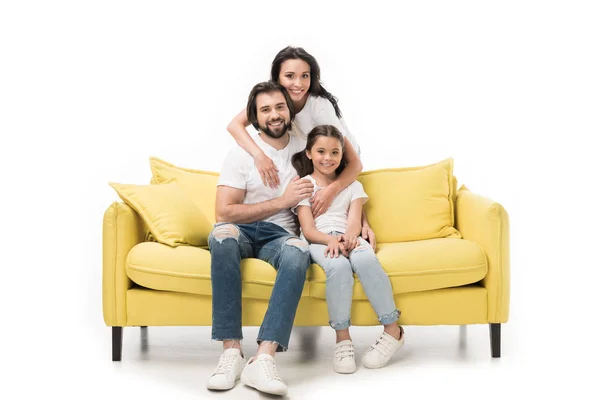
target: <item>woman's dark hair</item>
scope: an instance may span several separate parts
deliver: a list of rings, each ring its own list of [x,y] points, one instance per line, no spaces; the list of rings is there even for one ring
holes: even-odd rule
[[[302,47],[294,47],[288,46],[280,51],[275,57],[272,63],[271,70],[271,80],[279,83],[279,78],[282,63],[291,59],[299,59],[304,61],[309,65],[310,69],[311,84],[308,92],[312,95],[326,98],[332,103],[337,117],[341,119],[342,115],[337,103],[338,103],[337,98],[335,97],[322,86],[320,80],[320,68],[315,58],[307,52]]]
[[[278,91],[282,93],[285,99],[290,115],[290,123],[295,119],[295,112],[293,103],[286,89],[278,83],[274,81],[267,81],[256,84],[252,89],[249,95],[246,110],[246,114],[249,122],[253,125],[256,130],[260,130],[257,117],[257,110],[256,99],[259,94],[276,92]]]
[[[319,137],[333,137],[340,141],[342,148],[342,158],[338,167],[335,171],[336,175],[339,175],[343,171],[347,164],[346,153],[344,150],[344,138],[340,131],[335,126],[329,125],[319,125],[311,130],[307,137],[307,142],[305,150],[300,151],[292,156],[292,165],[296,170],[298,174],[301,178],[314,172],[314,167],[312,161],[306,156],[306,151],[310,151]]]

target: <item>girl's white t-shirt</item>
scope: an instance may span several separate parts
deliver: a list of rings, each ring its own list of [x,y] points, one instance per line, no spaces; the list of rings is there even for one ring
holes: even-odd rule
[[[348,139],[360,157],[360,148],[354,136],[349,131],[343,119],[337,117],[334,107],[328,99],[323,97],[309,95],[306,103],[302,110],[296,114],[295,119],[292,125],[292,130],[291,134],[298,136],[306,140],[307,136],[313,128],[319,125],[332,125],[339,129],[342,134]]]
[[[318,231],[329,234],[334,231],[345,233],[347,228],[348,212],[351,204],[354,200],[362,198],[364,204],[368,199],[361,182],[355,181],[339,193],[335,198],[327,211],[315,219],[315,226]],[[291,210],[297,215],[297,206],[311,206],[309,199],[303,199]],[[314,190],[313,195],[322,188],[318,186],[315,180],[310,174],[302,178],[310,180],[314,185]]]

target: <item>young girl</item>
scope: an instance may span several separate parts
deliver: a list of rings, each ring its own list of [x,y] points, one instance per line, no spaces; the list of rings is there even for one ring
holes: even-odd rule
[[[292,99],[296,115],[292,127],[292,133],[303,138],[317,125],[333,125],[342,133],[347,162],[347,168],[337,181],[317,193],[311,200],[313,214],[316,218],[328,209],[336,196],[344,189],[353,182],[362,170],[362,164],[360,160],[360,149],[356,140],[348,130],[337,103],[337,99],[320,84],[320,68],[315,58],[301,47],[287,47],[280,51],[272,61],[271,72],[271,80],[281,84],[285,88]],[[278,187],[279,183],[278,171],[273,161],[256,145],[245,128],[250,125],[244,108],[230,123],[227,129],[239,145],[253,157],[264,184],[274,188]],[[375,248],[375,237],[369,225],[365,215],[362,219],[362,234]]]
[[[328,211],[317,218],[313,218],[310,202],[306,200],[301,201],[294,210],[300,221],[302,235],[310,244],[309,249],[312,261],[320,265],[326,273],[326,298],[331,326],[336,332],[336,344],[334,356],[334,370],[339,373],[352,373],[356,369],[354,350],[349,332],[351,308],[354,281],[353,272],[357,275],[371,304],[384,328],[384,332],[362,358],[363,365],[369,368],[379,368],[385,366],[393,355],[404,343],[403,329],[397,324],[400,314],[395,306],[391,284],[372,248],[364,239],[360,238],[362,208],[368,197],[359,181],[355,181],[337,195]],[[316,191],[322,190],[335,182],[346,165],[345,157],[344,138],[336,127],[329,125],[316,126],[309,134],[305,151],[295,154],[292,159],[292,163],[299,175],[313,183]]]

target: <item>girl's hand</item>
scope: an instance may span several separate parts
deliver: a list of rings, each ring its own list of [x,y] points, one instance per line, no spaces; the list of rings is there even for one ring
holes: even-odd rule
[[[264,152],[262,152],[254,158],[255,165],[260,175],[264,185],[274,189],[278,187],[280,183],[278,175],[278,170],[272,159],[267,156]]]
[[[341,252],[344,256],[348,256],[346,251],[345,246],[342,242],[342,236],[331,236],[329,240],[326,248],[324,253],[325,257],[337,258]]]
[[[341,237],[345,247],[346,251],[349,253],[355,248],[359,245],[358,237],[354,236],[349,236],[345,234],[343,234],[339,237]]]
[[[327,211],[336,196],[337,193],[332,184],[327,187],[317,191],[311,199],[310,198],[312,212],[315,219],[322,214]]]

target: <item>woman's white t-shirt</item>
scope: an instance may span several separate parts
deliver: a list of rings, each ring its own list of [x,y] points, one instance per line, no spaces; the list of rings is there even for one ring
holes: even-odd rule
[[[339,129],[343,136],[346,136],[360,157],[360,148],[355,138],[349,131],[343,119],[338,118],[331,102],[326,98],[317,96],[309,95],[306,103],[302,110],[296,114],[292,127],[291,134],[301,137],[305,139],[312,129],[319,125],[332,125]]]

